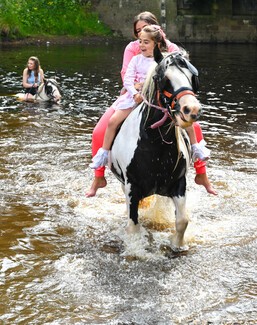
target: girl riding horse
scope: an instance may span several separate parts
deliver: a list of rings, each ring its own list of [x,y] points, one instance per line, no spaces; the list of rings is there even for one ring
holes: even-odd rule
[[[150,12],[145,11],[135,16],[134,21],[134,35],[136,39],[135,41],[131,41],[126,47],[124,52],[122,69],[121,74],[123,80],[125,72],[130,61],[132,57],[140,53],[138,36],[139,38],[141,31],[143,27],[153,24],[158,25],[157,17]],[[92,138],[92,155],[94,156],[98,150],[103,144],[104,135],[110,118],[115,111],[111,105],[106,111],[98,122],[93,131]],[[198,185],[202,185],[206,188],[207,192],[212,194],[217,195],[217,193],[213,187],[207,175],[206,170],[206,162],[198,160],[194,164],[196,172],[195,181]],[[105,167],[100,167],[94,171],[95,176],[92,183],[90,189],[86,193],[86,197],[90,197],[95,196],[98,189],[106,186],[107,182],[104,176]],[[203,138],[202,131],[198,122],[193,124],[196,134],[197,142],[200,142]],[[172,43],[166,39],[167,44],[169,52],[174,52],[179,50],[176,44]]]
[[[98,150],[97,154],[93,157],[93,163],[89,166],[94,169],[107,165],[108,161],[108,153],[110,149],[118,127],[130,113],[135,106],[142,102],[142,97],[140,93],[140,85],[142,87],[149,69],[154,62],[153,53],[155,45],[158,44],[159,49],[162,51],[167,52],[167,45],[165,39],[165,35],[160,27],[156,25],[150,25],[143,28],[140,34],[139,41],[141,54],[133,57],[129,64],[124,77],[124,86],[127,92],[118,98],[114,104],[112,105],[115,110],[115,112],[110,119],[104,138],[103,147]],[[193,127],[191,124],[187,129],[187,130],[192,146],[193,158],[194,160],[199,159],[203,161],[209,158],[209,150],[197,143]]]

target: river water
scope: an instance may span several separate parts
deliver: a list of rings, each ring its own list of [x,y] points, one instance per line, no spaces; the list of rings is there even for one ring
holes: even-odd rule
[[[257,45],[187,45],[192,61],[199,69],[201,86],[198,96],[204,107],[201,123],[212,157],[208,164],[208,174],[219,194],[214,197],[194,183],[194,171],[191,166],[188,176],[188,211],[190,223],[185,235],[190,251],[179,255],[172,255],[167,244],[168,234],[174,230],[173,207],[162,199],[153,210],[156,197],[140,209],[140,217],[144,234],[141,239],[129,240],[124,230],[127,221],[124,197],[120,185],[111,173],[107,171],[108,187],[99,190],[97,197],[87,199],[84,195],[94,177],[88,166],[91,158],[90,145],[92,130],[99,117],[118,94],[121,86],[119,74],[124,44],[103,44],[97,45],[56,46],[48,45],[0,48],[0,152],[0,324],[128,324],[168,325],[180,324],[257,324],[257,270],[256,266],[257,246],[257,198],[256,194],[257,158],[257,106]],[[29,55],[38,55],[47,78],[57,76],[63,92],[63,99],[60,105],[17,102],[12,95],[21,91],[21,75]]]

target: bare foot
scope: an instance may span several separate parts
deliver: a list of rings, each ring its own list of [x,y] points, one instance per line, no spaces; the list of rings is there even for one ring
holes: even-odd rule
[[[215,195],[218,195],[218,193],[213,187],[211,183],[208,178],[207,174],[205,173],[203,174],[197,174],[195,178],[195,183],[199,185],[203,185],[206,189],[208,193]]]
[[[106,181],[105,177],[95,177],[92,184],[90,189],[86,193],[86,197],[91,197],[95,196],[98,189],[101,188],[105,187],[107,185],[107,181]]]

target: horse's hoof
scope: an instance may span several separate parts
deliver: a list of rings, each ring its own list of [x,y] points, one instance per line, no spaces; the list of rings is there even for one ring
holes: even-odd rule
[[[126,229],[126,233],[129,234],[136,234],[140,233],[140,225],[138,224],[136,225],[132,222],[134,221],[129,221],[127,226]]]
[[[180,246],[178,247],[174,245],[171,245],[171,248],[173,252],[178,253],[185,252],[189,250],[189,246],[187,245]]]

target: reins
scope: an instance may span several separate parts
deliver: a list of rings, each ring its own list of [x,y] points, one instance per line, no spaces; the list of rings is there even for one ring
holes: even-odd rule
[[[190,95],[195,96],[195,94],[191,88],[187,87],[182,87],[177,90],[173,93],[170,92],[164,89],[160,86],[162,83],[162,79],[158,78],[158,74],[153,76],[156,92],[156,98],[158,105],[153,104],[148,101],[141,93],[141,95],[145,104],[151,107],[162,111],[164,115],[161,119],[150,126],[153,129],[157,128],[163,125],[169,117],[173,122],[175,119],[175,112],[182,114],[178,108],[178,103],[181,98],[186,95]],[[178,69],[185,75],[184,71],[180,67],[176,59],[176,56],[172,56],[173,60],[170,60],[169,65],[175,64]],[[190,83],[188,76],[186,77]]]
[[[144,95],[141,94],[144,103],[150,107],[152,107],[162,111],[165,115],[160,120],[151,125],[151,128],[154,129],[163,125],[165,121],[169,118],[173,121],[174,119],[174,114],[177,110],[175,108],[176,105],[180,98],[181,98],[186,95],[191,95],[195,96],[195,93],[190,89],[185,87],[179,89],[173,94],[165,90],[161,93],[170,99],[171,101],[170,105],[169,106],[168,104],[166,108],[162,106],[161,107],[160,95],[160,91],[158,88],[157,93],[157,100],[159,105],[156,105],[151,103],[146,99]]]
[[[46,84],[41,84],[43,85],[39,87],[35,96],[35,100],[38,96],[39,97],[42,99],[43,99],[40,95],[40,94],[42,91],[45,85]]]

